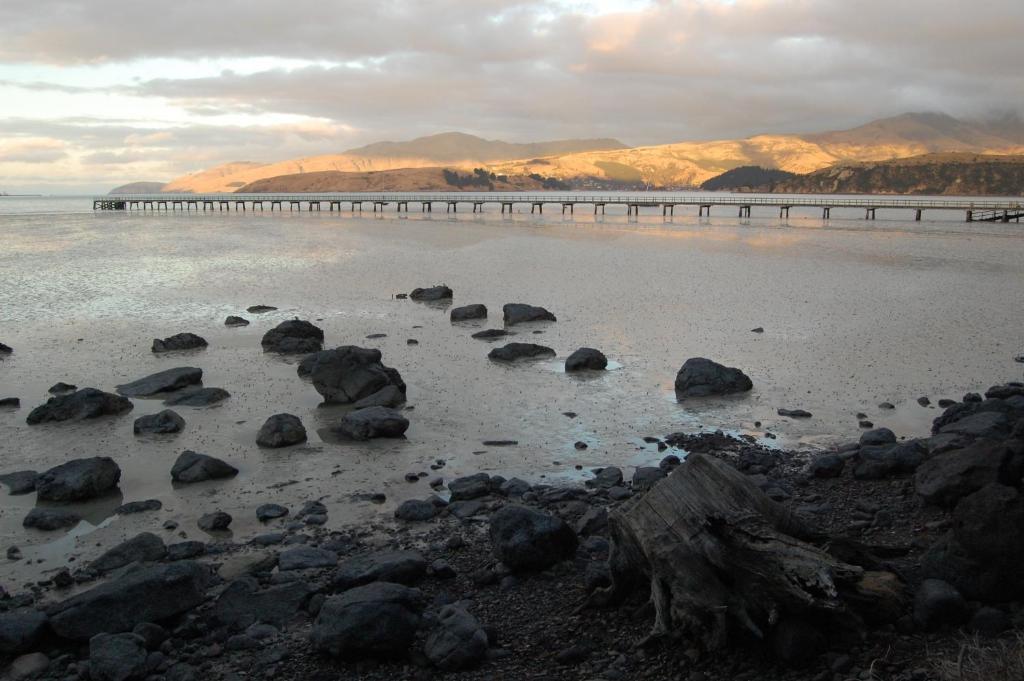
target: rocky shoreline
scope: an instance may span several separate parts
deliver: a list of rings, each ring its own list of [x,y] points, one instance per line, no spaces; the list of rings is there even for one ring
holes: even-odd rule
[[[1019,646],[1024,622],[1024,496],[1024,384],[1011,382],[946,406],[928,436],[902,440],[886,428],[866,430],[859,440],[815,455],[779,450],[720,432],[645,437],[666,454],[660,465],[629,470],[599,468],[581,485],[548,485],[486,473],[428,481],[435,494],[401,503],[391,521],[352,526],[334,524],[320,498],[297,507],[265,502],[253,511],[267,530],[244,544],[215,538],[233,519],[210,507],[197,523],[213,540],[192,540],[174,521],[160,522],[158,500],[126,503],[118,513],[152,513],[153,526],[83,566],[74,563],[35,583],[0,587],[0,664],[10,678],[117,680],[266,679],[686,679],[693,681],[773,678],[814,681],[943,679],[943,662],[982,664],[989,646]],[[712,455],[744,473],[766,496],[822,531],[828,548],[871,575],[871,613],[849,613],[869,624],[857,641],[818,631],[769,631],[764,641],[713,654],[681,636],[649,637],[654,613],[646,592],[610,606],[594,596],[611,584],[609,521],[686,464],[692,454]],[[356,405],[340,428],[348,438],[401,437],[409,421],[396,410],[404,401],[405,384],[378,351],[347,347],[322,351],[323,333],[309,322],[285,322],[263,337],[268,352],[313,353],[297,368],[326,399]],[[125,395],[194,394],[203,372],[185,366],[118,386],[119,395],[69,386],[28,416],[29,423],[115,416],[132,409]],[[10,489],[60,503],[100,495],[117,485],[121,473],[113,461],[100,457],[69,462],[41,474],[23,470],[0,478]],[[750,380],[739,370],[694,357],[681,368],[675,384],[681,399],[750,390]],[[237,475],[230,463],[186,450],[171,469],[177,482]],[[261,447],[288,446],[305,440],[305,430],[295,416],[279,414],[268,419],[259,436]],[[25,524],[53,530],[78,523],[72,510],[37,506]],[[507,325],[555,316],[540,308],[512,305],[505,314]],[[161,411],[141,428],[174,428],[177,420]],[[601,352],[584,347],[582,370],[599,370]],[[962,678],[1017,678],[1008,658],[1005,674]],[[177,342],[173,336],[154,345],[154,352]],[[20,559],[17,547],[8,548],[8,560]],[[964,635],[984,641],[965,648]],[[793,419],[810,415],[793,408]]]

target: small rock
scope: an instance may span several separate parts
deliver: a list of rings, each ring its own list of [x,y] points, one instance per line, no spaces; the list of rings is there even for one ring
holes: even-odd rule
[[[781,408],[777,410],[777,415],[792,418],[811,418],[812,414],[808,411],[801,409],[789,409]]]
[[[205,514],[198,519],[197,524],[199,528],[207,532],[213,532],[227,530],[232,521],[231,515],[222,511],[216,511],[212,513]]]
[[[56,395],[77,391],[77,386],[63,382],[59,382],[48,388],[48,393]]]
[[[224,325],[226,326],[233,327],[246,326],[250,324],[248,320],[242,317],[233,315],[229,315],[225,320]]]
[[[527,322],[546,321],[557,321],[556,316],[544,308],[520,303],[511,303],[503,306],[503,318],[506,325],[511,326],[518,324]]]
[[[256,510],[256,515],[258,520],[263,522],[287,516],[289,512],[288,508],[277,504],[269,503],[259,506]]]
[[[427,288],[414,288],[409,295],[412,300],[425,301],[436,301],[449,300],[453,298],[453,293],[452,289],[444,285],[440,285]]]
[[[486,306],[481,304],[473,304],[452,309],[450,313],[450,321],[457,322],[481,319],[486,319],[488,314]]]
[[[565,371],[570,372],[586,370],[603,370],[607,368],[608,361],[606,356],[598,350],[586,347],[582,347],[575,351],[566,359],[565,366]]]
[[[207,347],[208,344],[206,340],[196,334],[185,332],[163,339],[154,339],[151,348],[153,353],[163,353],[167,352],[189,350]]]
[[[540,345],[528,343],[511,343],[491,350],[488,355],[491,360],[507,362],[512,362],[521,359],[544,357],[551,357],[556,355],[555,351],[548,347]]]
[[[933,579],[927,579],[922,582],[915,595],[913,615],[915,621],[922,629],[932,630],[949,625],[958,625],[966,621],[969,615],[969,610],[966,602],[957,590],[952,586],[944,581]]]
[[[277,448],[289,446],[307,441],[306,431],[299,417],[285,413],[270,416],[260,429],[257,438],[257,444],[262,447],[271,448]]]
[[[172,480],[181,483],[192,483],[215,479],[221,479],[236,476],[238,469],[217,458],[189,450],[185,450],[178,458],[171,469]]]
[[[184,419],[178,414],[172,410],[167,409],[155,414],[147,415],[137,418],[133,425],[133,430],[136,435],[145,434],[166,434],[177,433],[184,429],[185,423]]]

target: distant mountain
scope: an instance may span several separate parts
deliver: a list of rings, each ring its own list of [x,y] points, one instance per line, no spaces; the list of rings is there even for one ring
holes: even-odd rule
[[[795,176],[758,187],[753,187],[754,191],[772,191],[780,193],[875,194],[896,194],[992,196],[1021,196],[1024,192],[1024,156],[981,155],[966,153],[943,153],[923,155],[911,158],[876,162],[842,163],[807,174]]]
[[[534,177],[522,176],[510,177],[493,175],[482,170],[467,172],[448,168],[433,167],[364,172],[323,171],[286,175],[258,180],[239,189],[243,193],[286,192],[354,192],[407,191],[535,191],[550,188],[557,184],[538,176]]]
[[[699,188],[706,191],[748,190],[757,187],[769,187],[778,182],[788,180],[799,176],[789,172],[775,169],[767,169],[756,166],[742,166],[725,172],[702,183]]]
[[[498,140],[488,140],[460,132],[448,132],[418,138],[404,142],[380,142],[346,151],[346,155],[373,158],[418,158],[427,159],[440,163],[452,163],[470,161],[481,163],[561,155],[589,151],[623,149],[627,146],[614,139],[574,139],[532,143],[511,143]]]
[[[174,179],[162,191],[193,192],[231,192],[261,179],[304,173],[329,171],[361,173],[409,168],[435,168],[441,165],[468,171],[479,166],[500,175],[553,177],[583,188],[692,188],[727,171],[748,165],[805,174],[840,163],[873,162],[947,152],[1006,155],[1024,154],[1024,124],[1015,115],[982,122],[960,120],[940,113],[911,113],[872,122],[850,130],[798,135],[763,134],[743,139],[676,143],[626,149],[616,140],[568,140],[523,144],[487,140],[459,133],[443,133],[405,142],[383,142],[336,154],[264,164],[243,162],[227,164]]]
[[[510,161],[573,151],[625,148],[620,141],[612,140],[566,140],[525,144],[488,140],[460,133],[442,133],[405,142],[382,142],[346,152],[264,164],[245,162],[230,163],[174,179],[163,188],[167,192],[233,192],[260,179],[313,172],[363,173],[408,168],[435,168],[444,164],[467,170],[498,161]]]
[[[166,184],[163,182],[152,182],[141,181],[125,184],[110,190],[109,194],[140,194],[159,193]]]

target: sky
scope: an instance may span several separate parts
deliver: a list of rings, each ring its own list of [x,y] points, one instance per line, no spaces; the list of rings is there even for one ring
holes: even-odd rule
[[[269,161],[341,151],[375,141],[398,140],[453,130],[517,142],[584,137],[614,137],[630,145],[841,129],[907,111],[939,111],[962,117],[982,117],[1024,110],[1024,1],[1012,0],[291,0],[1,0],[0,5],[0,191],[91,192],[134,180],[162,181],[228,161]]]

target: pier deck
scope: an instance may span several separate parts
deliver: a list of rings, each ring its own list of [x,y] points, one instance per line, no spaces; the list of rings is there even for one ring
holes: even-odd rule
[[[322,211],[341,211],[345,205],[351,211],[363,211],[364,206],[371,206],[373,212],[383,211],[392,205],[397,212],[409,211],[409,204],[418,205],[422,212],[432,212],[435,204],[444,206],[447,212],[457,212],[460,206],[471,206],[472,213],[482,212],[487,205],[499,206],[501,213],[512,213],[515,205],[530,206],[530,213],[543,213],[545,205],[560,207],[563,214],[573,214],[577,205],[593,206],[594,214],[604,214],[607,205],[624,206],[628,215],[638,216],[641,209],[660,209],[663,216],[674,215],[676,207],[697,207],[699,216],[710,216],[713,207],[738,209],[738,217],[750,217],[753,207],[778,208],[780,218],[789,216],[790,208],[821,208],[823,219],[829,219],[833,208],[855,208],[864,210],[865,219],[875,219],[878,209],[912,211],[916,220],[921,220],[924,210],[962,211],[966,221],[1019,221],[1024,215],[1024,201],[917,198],[877,196],[840,197],[816,195],[755,195],[680,193],[608,194],[584,193],[477,193],[394,192],[386,193],[147,194],[107,195],[93,198],[93,210],[148,211],[218,211],[285,210]]]

